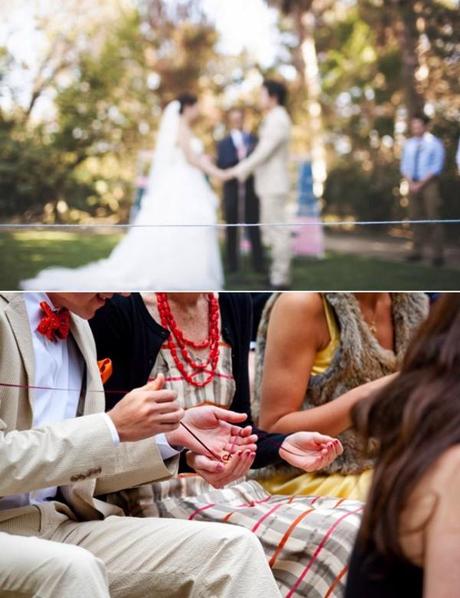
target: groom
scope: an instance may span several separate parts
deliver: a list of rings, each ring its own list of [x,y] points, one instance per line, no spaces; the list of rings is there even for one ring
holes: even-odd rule
[[[162,388],[164,380],[159,378],[152,383],[130,392],[108,413],[104,413],[104,394],[91,331],[87,322],[112,294],[89,293],[4,293],[0,297],[0,460],[3,466],[0,481],[0,531],[78,546],[90,553],[102,563],[107,582],[106,592],[115,597],[168,596],[256,596],[279,597],[279,592],[257,538],[242,528],[218,524],[152,518],[140,519],[125,516],[121,509],[104,501],[104,494],[167,478],[176,473],[178,452],[184,447],[199,453],[200,446],[179,422],[184,422],[213,452],[233,451],[247,440],[235,424],[242,421],[240,414],[212,407],[192,409],[191,417],[179,407],[174,392]],[[18,568],[12,567],[10,576],[21,575],[20,558],[18,554]]]
[[[285,227],[271,227],[266,225],[277,223],[286,223],[286,208],[290,187],[288,164],[288,155],[291,130],[291,120],[285,107],[287,99],[287,89],[283,83],[267,79],[262,86],[260,101],[265,117],[260,130],[258,144],[252,153],[233,168],[226,171],[223,176],[225,181],[235,177],[244,182],[253,172],[255,176],[255,187],[261,203],[261,213],[262,233],[265,242],[271,249],[270,284],[273,290],[287,290],[290,284],[291,238],[289,229]]]

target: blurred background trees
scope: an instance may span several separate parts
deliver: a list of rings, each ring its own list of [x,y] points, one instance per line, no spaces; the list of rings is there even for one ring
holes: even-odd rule
[[[138,153],[154,146],[155,131],[162,107],[183,89],[201,94],[205,115],[201,131],[211,150],[222,129],[223,111],[232,103],[255,102],[262,75],[280,75],[287,79],[291,93],[291,109],[295,124],[294,147],[296,154],[313,159],[316,192],[322,200],[325,213],[354,218],[383,219],[404,216],[407,205],[399,174],[399,157],[409,115],[421,109],[433,118],[433,129],[444,141],[448,158],[443,184],[446,215],[459,217],[458,178],[453,160],[460,131],[460,20],[457,0],[266,0],[278,19],[279,43],[273,65],[260,64],[249,52],[236,56],[219,51],[219,33],[200,0],[105,0],[95,3],[88,0],[68,0],[36,14],[31,42],[32,61],[16,50],[10,39],[21,29],[20,17],[15,21],[4,14],[0,46],[0,213],[3,219],[62,221],[84,221],[97,217],[117,221],[126,219],[132,199]],[[19,10],[27,10],[27,2],[11,0]]]

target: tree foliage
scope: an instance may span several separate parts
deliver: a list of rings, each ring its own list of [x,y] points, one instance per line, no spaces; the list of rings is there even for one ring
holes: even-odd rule
[[[155,130],[162,107],[178,93],[187,89],[198,91],[200,79],[213,55],[217,37],[213,28],[202,20],[176,22],[177,15],[164,14],[160,28],[151,13],[132,10],[123,12],[102,38],[98,33],[100,24],[89,25],[80,35],[85,35],[87,41],[77,53],[74,45],[68,45],[58,63],[52,51],[46,53],[26,107],[14,106],[0,111],[0,213],[8,217],[17,216],[33,219],[43,215],[49,219],[81,219],[88,215],[125,217],[129,207],[138,150],[153,147]],[[35,119],[34,115],[40,96],[52,95],[54,113],[50,119]],[[1,74],[15,68],[14,58],[3,48],[0,56]]]
[[[257,66],[249,56],[227,57],[217,51],[218,34],[196,0],[137,0],[136,7],[121,0],[101,0],[99,4],[68,1],[68,21],[41,20],[41,37],[47,40],[37,60],[37,67],[26,95],[11,74],[22,70],[25,80],[30,75],[6,46],[0,49],[0,212],[3,218],[80,220],[96,216],[124,219],[129,210],[139,150],[152,148],[161,108],[181,91],[191,90],[219,102],[227,86],[233,87]],[[398,164],[408,116],[421,108],[433,115],[433,128],[447,148],[447,169],[442,181],[446,215],[458,215],[458,184],[454,156],[460,131],[460,13],[451,0],[267,0],[267,4],[278,10],[282,43],[276,65],[261,74],[289,73],[296,152],[325,151],[328,173],[324,197],[326,211],[374,219],[404,215],[404,198],[400,195]],[[312,77],[302,42],[313,40],[318,74]],[[237,102],[245,103],[253,97],[245,88]],[[320,107],[320,122],[313,123],[316,105]],[[94,11],[85,21],[83,8]]]
[[[323,133],[327,149],[329,173],[324,195],[327,211],[371,219],[401,217],[407,204],[399,191],[400,176],[398,168],[402,144],[410,115],[425,109],[433,118],[433,131],[443,139],[447,152],[447,163],[442,182],[446,215],[458,216],[458,186],[454,156],[460,132],[460,15],[457,6],[447,0],[358,0],[354,3],[331,2],[327,0],[307,0],[299,1],[267,0],[268,4],[279,8],[281,16],[292,17],[290,28],[295,37],[288,37],[286,45],[288,53],[283,62],[296,65],[297,77],[291,84],[297,100],[293,107],[296,119],[305,113],[301,90],[304,85],[303,68],[297,57],[301,36],[295,25],[308,12],[315,21],[315,45],[320,71]]]

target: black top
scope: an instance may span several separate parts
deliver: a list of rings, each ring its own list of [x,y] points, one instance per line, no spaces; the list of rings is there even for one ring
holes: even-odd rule
[[[364,552],[356,545],[352,554],[347,580],[345,598],[423,598],[423,569],[406,560],[400,559],[390,563],[380,554],[375,550],[369,550]]]
[[[97,348],[98,359],[111,358],[113,369],[112,375],[105,385],[106,392],[106,408],[111,409],[128,391],[146,384],[162,345],[170,333],[154,320],[147,309],[140,294],[132,294],[128,297],[116,295],[97,311],[96,315],[90,322]],[[253,425],[250,409],[248,358],[251,330],[251,301],[248,294],[226,294],[219,295],[223,339],[232,347],[232,367],[236,390],[230,409],[237,412],[247,414],[248,418],[243,425]],[[256,456],[253,467],[258,468],[281,462],[278,451],[286,435],[267,433],[253,426],[259,438]]]

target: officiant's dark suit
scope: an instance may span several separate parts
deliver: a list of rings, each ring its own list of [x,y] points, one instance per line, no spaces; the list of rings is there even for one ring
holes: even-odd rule
[[[251,175],[242,185],[237,179],[228,180],[223,187],[223,198],[225,221],[230,224],[239,222],[254,223],[259,222],[259,201],[254,188],[254,179]],[[220,168],[225,169],[233,167],[252,152],[257,142],[256,137],[241,130],[234,129],[223,139],[218,143],[218,150],[217,163]],[[239,241],[240,235],[237,227],[226,228],[226,251],[227,265],[230,271],[238,271],[239,263]],[[249,227],[247,231],[251,246],[252,263],[254,270],[262,272],[264,268],[263,250],[260,231],[259,227]]]

